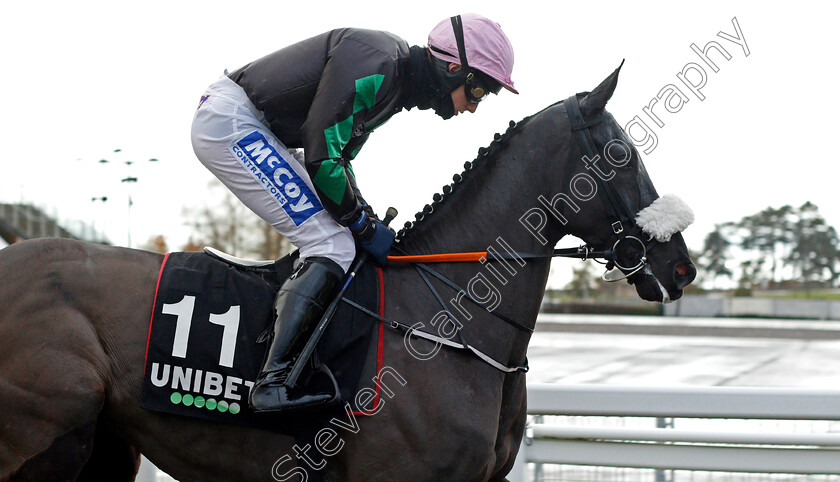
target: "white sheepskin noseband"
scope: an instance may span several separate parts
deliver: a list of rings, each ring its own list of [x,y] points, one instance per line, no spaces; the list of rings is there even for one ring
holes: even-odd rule
[[[668,242],[672,235],[682,231],[694,221],[694,213],[687,204],[675,195],[667,194],[657,199],[649,206],[639,212],[636,218],[636,223],[641,227],[643,232],[661,242]]]

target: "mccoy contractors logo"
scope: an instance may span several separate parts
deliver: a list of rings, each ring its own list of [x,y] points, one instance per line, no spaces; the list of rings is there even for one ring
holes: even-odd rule
[[[284,158],[272,147],[261,133],[255,131],[233,144],[231,150],[246,170],[252,175],[286,212],[296,225],[299,226],[323,208],[319,201],[310,188]]]

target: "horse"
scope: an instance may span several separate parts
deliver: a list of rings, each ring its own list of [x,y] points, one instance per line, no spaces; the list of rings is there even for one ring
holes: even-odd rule
[[[478,262],[445,262],[423,271],[415,264],[389,263],[383,270],[386,303],[384,317],[436,335],[425,338],[387,329],[382,342],[391,372],[376,413],[356,417],[340,411],[329,431],[318,431],[312,445],[298,446],[292,436],[148,411],[139,407],[148,327],[161,254],[59,239],[31,239],[0,250],[0,401],[0,481],[37,480],[134,480],[141,454],[180,481],[267,480],[427,480],[502,481],[512,467],[526,426],[526,352],[545,290],[553,248],[567,234],[585,241],[584,254],[613,253],[608,263],[620,270],[642,299],[659,302],[678,299],[696,272],[679,231],[655,240],[631,218],[659,198],[635,148],[605,106],[616,88],[620,66],[591,92],[582,92],[511,125],[488,146],[399,232],[397,250],[406,255],[463,252],[488,252]]]

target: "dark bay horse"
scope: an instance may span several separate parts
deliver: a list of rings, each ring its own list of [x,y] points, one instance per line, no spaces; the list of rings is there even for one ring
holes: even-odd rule
[[[526,422],[526,375],[520,370],[502,371],[470,351],[452,349],[390,329],[384,332],[385,359],[394,372],[379,410],[371,416],[343,414],[336,417],[330,431],[317,433],[314,446],[296,446],[293,438],[269,432],[156,413],[139,408],[147,333],[161,256],[153,253],[53,239],[23,241],[0,252],[0,480],[133,480],[140,453],[180,481],[308,480],[304,468],[326,480],[502,480],[513,465]],[[590,93],[577,94],[586,136],[571,128],[569,101],[554,104],[500,134],[402,233],[399,249],[408,254],[511,250],[523,256],[503,261],[435,264],[435,271],[466,288],[474,302],[435,280],[432,292],[414,265],[389,265],[385,270],[386,318],[432,329],[443,300],[463,324],[463,339],[482,353],[508,368],[522,365],[544,292],[554,245],[567,233],[581,239],[595,250],[608,250],[627,235],[644,241],[621,250],[619,265],[631,267],[643,256],[640,267],[627,278],[643,299],[657,302],[679,298],[696,273],[679,232],[666,241],[651,242],[630,219],[621,230],[615,228],[616,202],[638,212],[659,198],[638,155],[617,122],[604,109],[617,84],[618,69]],[[581,159],[592,147],[603,153],[598,165]],[[608,153],[618,139],[625,152]]]

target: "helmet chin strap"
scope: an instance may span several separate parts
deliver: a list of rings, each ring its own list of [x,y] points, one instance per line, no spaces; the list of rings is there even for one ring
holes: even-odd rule
[[[451,17],[451,21],[455,37],[462,68],[469,71],[469,65],[467,59],[464,39],[462,19],[460,15]]]
[[[460,68],[453,71],[450,70],[450,62],[435,57],[432,61],[432,69],[440,91],[440,95],[432,100],[431,104],[437,115],[447,120],[455,115],[455,108],[451,96],[451,92],[465,84],[470,71],[467,61],[463,35],[463,26],[461,16],[457,16],[451,17],[451,21],[458,48],[458,54],[461,63]]]

